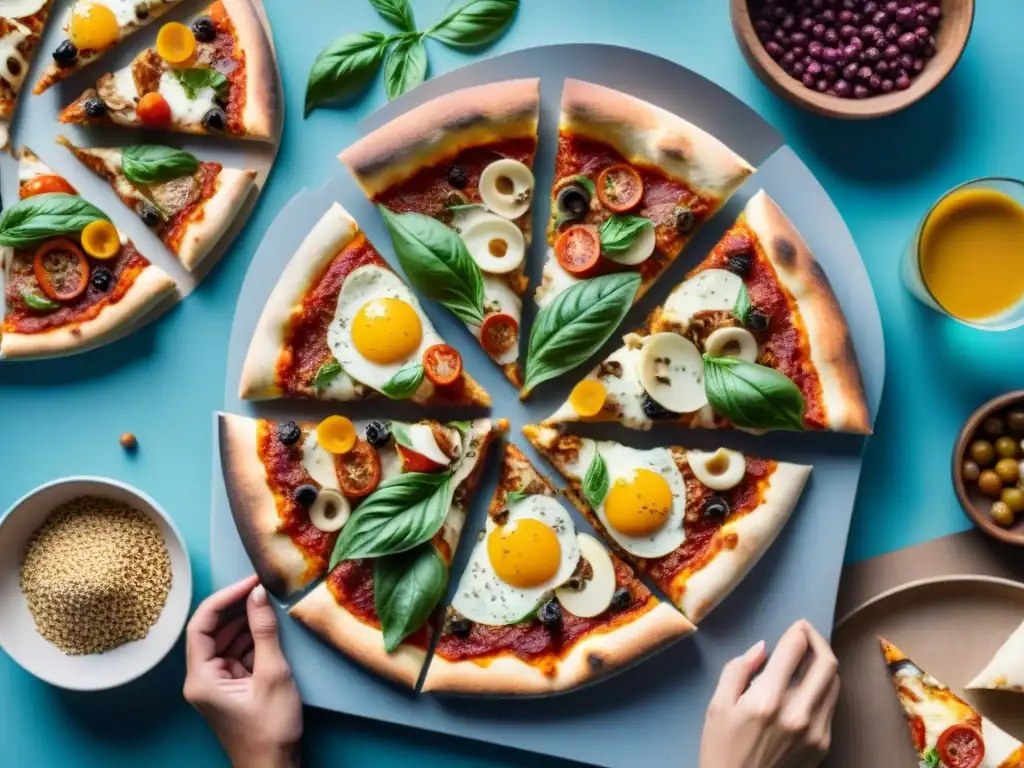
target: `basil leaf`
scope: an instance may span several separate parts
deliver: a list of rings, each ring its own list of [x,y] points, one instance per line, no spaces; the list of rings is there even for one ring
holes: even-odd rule
[[[381,388],[382,393],[391,399],[396,400],[408,399],[417,391],[425,375],[425,370],[423,364],[415,364],[401,369],[390,378]]]
[[[726,417],[736,426],[748,428],[803,430],[804,397],[794,382],[776,370],[733,357],[715,357],[704,355],[705,387],[709,402],[714,411]]]
[[[924,755],[924,763],[931,768],[939,768],[941,761],[937,748],[933,747]]]
[[[630,215],[623,215],[613,214],[600,226],[600,235],[602,252],[618,253],[626,250],[633,244],[640,232],[648,226],[654,227],[654,222],[646,218]]]
[[[387,49],[388,38],[382,33],[376,31],[346,35],[334,41],[322,50],[312,65],[308,78],[305,100],[305,117],[318,106],[327,102],[348,100],[362,93],[376,75]]]
[[[424,625],[437,605],[444,596],[447,589],[449,571],[447,565],[437,550],[429,541],[414,549],[403,553],[375,559],[373,581],[375,610],[381,625],[385,648],[388,653],[393,652],[404,639]]]
[[[384,79],[387,98],[393,100],[423,83],[426,78],[428,63],[426,48],[421,38],[413,37],[399,41],[387,56],[384,67]]]
[[[332,359],[320,366],[315,375],[313,381],[314,390],[323,388],[343,372],[343,368],[337,360]]]
[[[196,99],[201,89],[207,87],[211,88],[219,95],[230,83],[225,75],[213,69],[199,68],[184,68],[182,69],[171,69],[171,71],[180,84],[190,100]]]
[[[472,429],[472,421],[468,420],[461,420],[459,421],[453,421],[448,423],[448,425],[456,429],[461,433],[463,437],[466,437]]]
[[[486,45],[501,36],[512,21],[519,7],[519,0],[466,0],[457,5],[439,22],[428,30],[428,35],[450,46],[458,48],[472,48]]]
[[[749,292],[745,283],[742,283],[733,311],[733,314],[737,317],[744,326],[748,324],[748,317],[752,307],[750,299]]]
[[[330,560],[331,569],[344,560],[376,557],[404,552],[430,540],[440,529],[448,513],[454,493],[450,472],[440,473],[405,473],[384,482],[353,512],[337,541]]]
[[[415,33],[416,29],[413,11],[408,0],[370,0],[371,5],[376,9],[378,13],[384,20],[403,31]]]
[[[533,494],[531,494],[520,488],[520,489],[511,491],[506,494],[505,505],[508,507]]]
[[[60,308],[60,304],[44,296],[40,296],[24,289],[21,293],[21,297],[24,303],[30,308],[39,311],[52,311]]]
[[[450,213],[456,213],[469,210],[480,209],[486,209],[482,204],[470,204],[459,204],[448,206],[445,210]]]
[[[585,474],[582,485],[582,491],[585,498],[595,510],[604,502],[609,490],[609,477],[606,464],[599,452],[596,452]]]
[[[482,326],[484,293],[482,276],[478,266],[469,253],[462,238],[443,223],[419,213],[396,214],[381,205],[380,209],[399,260],[410,282],[424,294],[444,305],[466,323]]]
[[[398,444],[408,448],[412,448],[412,445],[408,430],[408,425],[394,420],[391,424],[391,429],[392,435],[396,442]]]
[[[5,210],[0,217],[0,246],[27,247],[56,236],[79,233],[92,221],[109,220],[101,211],[78,195],[63,193],[48,193],[21,200]]]
[[[125,147],[122,151],[121,167],[124,174],[131,182],[145,185],[157,183],[193,174],[199,169],[199,161],[194,155],[176,148],[159,145],[134,145]]]
[[[575,183],[584,187],[592,199],[596,194],[596,185],[587,175],[579,174],[570,179],[568,183]]]
[[[582,364],[601,347],[614,332],[630,308],[641,284],[641,275],[636,272],[623,272],[580,281],[564,291],[538,313],[531,330],[523,396],[527,395],[535,386]]]

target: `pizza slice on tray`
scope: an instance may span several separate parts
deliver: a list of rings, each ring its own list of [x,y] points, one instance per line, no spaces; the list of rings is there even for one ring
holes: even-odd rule
[[[9,128],[24,82],[34,58],[54,0],[23,0],[0,5],[0,150],[9,146]]]
[[[623,666],[694,630],[688,619],[650,593],[631,568],[591,535],[576,532],[573,520],[558,500],[554,489],[515,445],[507,445],[497,488],[490,505],[486,530],[476,546],[449,608],[424,681],[423,691],[499,694],[541,694],[575,687]]]
[[[749,430],[812,429],[869,433],[871,428],[858,362],[846,320],[825,274],[794,226],[765,192],[760,190],[748,203],[740,217],[709,254],[648,318],[646,326],[624,337],[624,345],[609,356],[574,388],[569,398],[546,422],[615,421],[634,429],[648,429],[657,421],[668,421],[695,428],[736,427]]]
[[[939,681],[925,672],[887,640],[880,638],[882,650],[908,724],[914,749],[924,768],[1024,768],[1024,746],[978,712]]]
[[[990,662],[966,687],[972,689],[988,689],[1013,691],[1024,693],[1024,624],[1022,624],[996,653]]]
[[[678,256],[695,231],[723,205],[755,169],[726,146],[691,123],[647,102],[609,88],[569,79],[564,86],[548,239],[548,255],[535,299],[540,309],[533,327],[527,357],[524,396],[538,384],[582,364],[611,336],[631,305],[641,297]]]
[[[19,201],[5,209],[0,219],[0,307],[3,317],[0,326],[0,356],[11,358],[55,355],[94,345],[138,319],[175,288],[175,283],[162,269],[150,263],[101,211],[79,195],[67,180],[54,173],[27,148],[22,150],[19,166]]]
[[[535,184],[532,168],[537,145],[539,80],[527,79],[493,83],[449,93],[408,112],[355,143],[339,156],[371,199],[380,206],[396,252],[407,277],[421,293],[441,303],[460,318],[494,362],[517,387],[521,384],[519,331],[527,282],[525,267],[531,236],[530,212]]]
[[[422,405],[491,405],[490,395],[463,370],[461,354],[438,335],[409,286],[385,262],[346,210],[336,203],[319,220],[288,263],[264,307],[245,360],[240,383],[240,398],[257,400],[284,397],[301,397],[348,401],[379,397],[412,401]]]
[[[146,223],[189,270],[195,269],[229,228],[243,206],[255,182],[256,171],[225,167],[216,162],[202,161],[186,151],[172,147],[150,144],[119,147],[79,148],[64,136],[57,141],[70,150],[79,161],[110,184],[121,200]]]
[[[522,431],[571,484],[565,494],[622,557],[646,574],[671,598],[691,622],[698,623],[732,591],[774,542],[798,502],[812,467],[745,456],[739,452],[723,449],[710,453],[676,447],[639,450],[617,443],[561,434],[555,427],[529,425]]]
[[[174,22],[162,26],[155,46],[142,51],[125,68],[104,75],[58,115],[61,123],[123,126],[271,141],[275,138],[278,92],[273,52],[251,0],[218,0],[188,26]]]

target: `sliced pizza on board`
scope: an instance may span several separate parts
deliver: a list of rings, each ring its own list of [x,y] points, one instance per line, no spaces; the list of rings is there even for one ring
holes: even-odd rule
[[[631,305],[641,297],[678,256],[695,231],[727,201],[754,169],[728,147],[686,120],[639,99],[608,88],[576,80],[567,80],[564,86],[548,239],[548,255],[535,297],[540,310],[533,326],[526,362],[525,395],[538,384],[582,364],[611,336]]]
[[[34,58],[54,0],[11,0],[0,5],[0,150],[9,146],[9,128],[24,82]]]
[[[691,622],[698,623],[732,591],[774,542],[800,498],[812,467],[745,456],[739,452],[723,449],[710,453],[677,447],[637,450],[612,441],[599,441],[561,433],[554,427],[529,425],[522,430],[528,439],[568,480],[567,496],[622,557],[646,574],[671,598]]]
[[[526,79],[493,83],[450,93],[409,111],[352,145],[339,156],[371,199],[379,205],[404,272],[419,292],[443,304],[462,320],[494,362],[517,387],[521,384],[519,331],[522,317],[522,298],[527,289],[526,256],[531,238],[530,213],[535,183],[532,168],[537,145],[539,80]]]
[[[112,125],[270,141],[275,139],[278,100],[276,67],[273,52],[251,0],[218,0],[188,26],[173,21],[162,26],[155,46],[141,51],[126,68],[101,76],[96,83],[59,114],[59,122],[75,124]]]
[[[491,501],[486,526],[459,583],[424,680],[423,691],[499,694],[541,694],[575,687],[639,659],[670,642],[695,630],[692,624],[676,610],[650,593],[631,568],[591,535],[577,533],[572,519],[557,499],[555,490],[514,444],[506,446],[497,489]]]
[[[0,356],[9,358],[55,355],[96,345],[136,321],[176,287],[173,279],[160,268],[150,263],[100,210],[79,195],[66,179],[54,173],[27,148],[23,149],[19,166],[19,201],[5,209],[0,219],[0,297]]]
[[[492,399],[464,370],[460,353],[440,338],[410,287],[390,268],[344,208],[335,202],[301,243],[274,288],[262,312],[245,359],[240,384],[240,398],[256,400],[296,397],[349,401],[381,397],[427,405],[446,404],[488,406]]]
[[[546,422],[615,421],[634,429],[648,429],[657,421],[667,421],[694,428],[736,427],[749,430],[810,429],[870,433],[871,427],[860,371],[847,322],[825,274],[796,229],[766,192],[760,190],[712,251],[648,318],[646,326],[624,337],[624,345],[610,355],[574,388],[569,398]]]
[[[914,750],[925,768],[1024,768],[1024,746],[978,712],[939,681],[925,672],[886,639],[880,638],[882,650],[908,724]]]
[[[172,147],[150,144],[115,147],[79,148],[64,136],[57,141],[70,150],[79,161],[110,184],[121,200],[143,220],[190,271],[195,269],[229,228],[244,204],[254,185],[257,172],[227,167],[213,161],[202,161],[186,151]]]
[[[987,689],[1012,691],[1024,693],[1024,624],[1022,624],[996,653],[990,662],[966,687],[972,689]]]

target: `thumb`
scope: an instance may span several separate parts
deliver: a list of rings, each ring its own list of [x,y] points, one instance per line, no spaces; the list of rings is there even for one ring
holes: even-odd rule
[[[287,664],[280,647],[277,618],[273,608],[270,604],[265,589],[262,585],[257,585],[250,594],[246,605],[249,628],[254,644],[254,659],[253,668],[254,674],[283,666],[287,669]]]

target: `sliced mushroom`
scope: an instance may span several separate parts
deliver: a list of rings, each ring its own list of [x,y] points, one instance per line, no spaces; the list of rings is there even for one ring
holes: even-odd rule
[[[344,526],[350,516],[351,508],[347,499],[337,490],[322,487],[319,492],[316,500],[310,509],[309,514],[310,522],[317,528],[325,532],[336,532]]]
[[[597,616],[604,612],[609,606],[616,588],[615,569],[607,549],[592,536],[581,533],[577,535],[581,558],[586,560],[591,570],[591,577],[581,582],[578,588],[563,586],[555,590],[555,595],[564,608],[577,617],[588,618]]]
[[[480,175],[479,190],[484,203],[490,211],[510,220],[518,219],[528,211],[531,205],[535,181],[532,171],[524,164],[516,160],[505,158],[489,164]]]
[[[712,332],[705,341],[705,352],[714,357],[735,357],[753,363],[757,360],[758,353],[758,345],[754,336],[748,330],[738,327],[719,328]]]
[[[745,458],[742,453],[722,448],[712,453],[694,450],[688,451],[686,455],[688,463],[696,478],[703,484],[712,490],[719,491],[727,491],[737,486],[744,479],[746,468]]]
[[[472,223],[463,229],[461,235],[471,256],[483,272],[494,274],[505,274],[513,271],[521,265],[525,256],[526,245],[524,237],[519,227],[509,220],[493,213],[488,213],[475,218]]]
[[[690,413],[699,409],[708,402],[704,386],[703,358],[695,345],[687,339],[675,333],[665,332],[654,334],[646,339],[641,352],[639,368],[639,378],[644,389],[653,400],[667,410],[677,413]]]
[[[165,216],[169,217],[190,205],[197,200],[200,194],[200,188],[197,178],[192,175],[187,175],[161,183],[153,185],[148,188],[148,196],[151,201]]]

